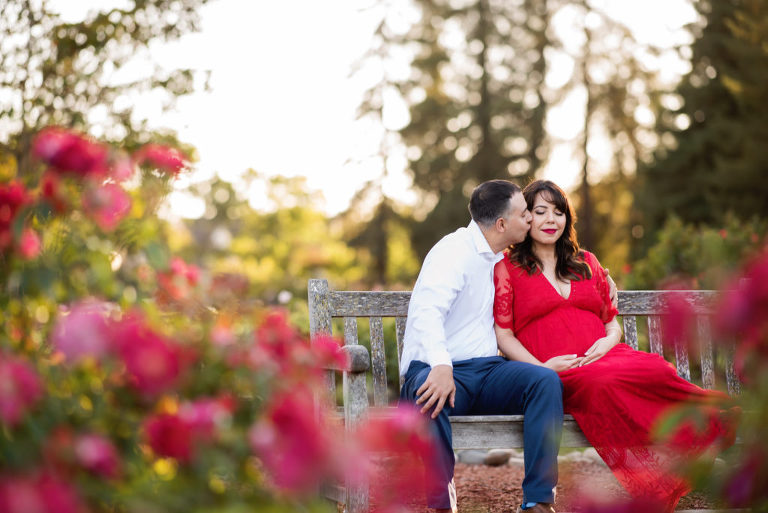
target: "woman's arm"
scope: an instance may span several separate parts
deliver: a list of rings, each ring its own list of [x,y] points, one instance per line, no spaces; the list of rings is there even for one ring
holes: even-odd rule
[[[522,344],[515,336],[511,329],[501,327],[496,323],[494,327],[496,335],[498,348],[507,359],[524,362],[546,367],[559,372],[578,366],[583,359],[574,354],[557,356],[550,359],[543,363],[533,356]]]
[[[615,316],[607,324],[605,322],[606,336],[599,339],[585,352],[585,356],[579,365],[585,365],[595,361],[602,357],[620,342],[622,334],[620,326]]]

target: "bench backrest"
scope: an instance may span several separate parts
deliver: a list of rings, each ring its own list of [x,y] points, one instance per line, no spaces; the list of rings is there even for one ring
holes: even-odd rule
[[[399,363],[402,347],[410,292],[360,291],[335,291],[330,289],[326,280],[310,279],[308,289],[310,334],[332,334],[332,319],[343,318],[343,337],[345,345],[358,344],[357,318],[368,318],[370,329],[371,363],[373,405],[386,407],[388,400],[384,333],[382,318],[393,317],[395,321],[396,345]],[[700,358],[701,386],[710,389],[715,388],[715,362],[710,325],[710,319],[717,296],[715,291],[619,291],[618,310],[623,322],[624,342],[638,350],[638,316],[646,317],[649,350],[664,357],[661,320],[668,302],[676,297],[687,301],[695,315]],[[667,345],[674,348],[674,360],[678,374],[691,382],[691,373],[687,345],[681,341],[669,341]],[[728,391],[732,395],[739,393],[739,382],[733,370],[733,350],[727,349],[721,354]],[[329,373],[326,385],[335,392],[335,375]]]

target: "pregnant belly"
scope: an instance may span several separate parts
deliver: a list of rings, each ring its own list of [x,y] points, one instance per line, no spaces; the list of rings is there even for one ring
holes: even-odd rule
[[[605,326],[598,317],[590,312],[581,311],[573,312],[565,312],[557,311],[530,323],[516,334],[521,342],[532,355],[543,362],[555,356],[567,354],[575,354],[582,357],[585,351],[591,347],[597,339],[605,336]]]

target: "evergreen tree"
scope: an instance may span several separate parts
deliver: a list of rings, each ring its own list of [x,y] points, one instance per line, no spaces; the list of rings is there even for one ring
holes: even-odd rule
[[[687,223],[722,225],[729,212],[743,220],[756,216],[768,217],[768,181],[765,177],[768,170],[764,153],[768,140],[768,88],[768,51],[764,43],[768,38],[768,4],[761,0],[702,0],[695,4],[706,23],[696,28],[696,39],[692,47],[692,69],[677,89],[683,103],[678,109],[670,109],[660,118],[659,129],[668,145],[658,151],[652,164],[641,170],[642,193],[637,197],[635,212],[645,228],[645,236],[636,243],[635,251],[640,254],[654,242],[653,234],[661,227],[671,213]]]

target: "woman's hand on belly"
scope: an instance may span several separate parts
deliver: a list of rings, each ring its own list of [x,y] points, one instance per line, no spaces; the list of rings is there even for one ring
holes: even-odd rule
[[[570,354],[568,355],[562,355],[553,357],[547,360],[543,365],[543,366],[551,369],[559,373],[566,370],[580,366],[581,363],[584,359],[584,357],[579,357],[575,354]]]
[[[615,336],[608,336],[600,338],[585,352],[585,356],[581,360],[578,366],[583,366],[598,360],[610,351],[618,342]]]

